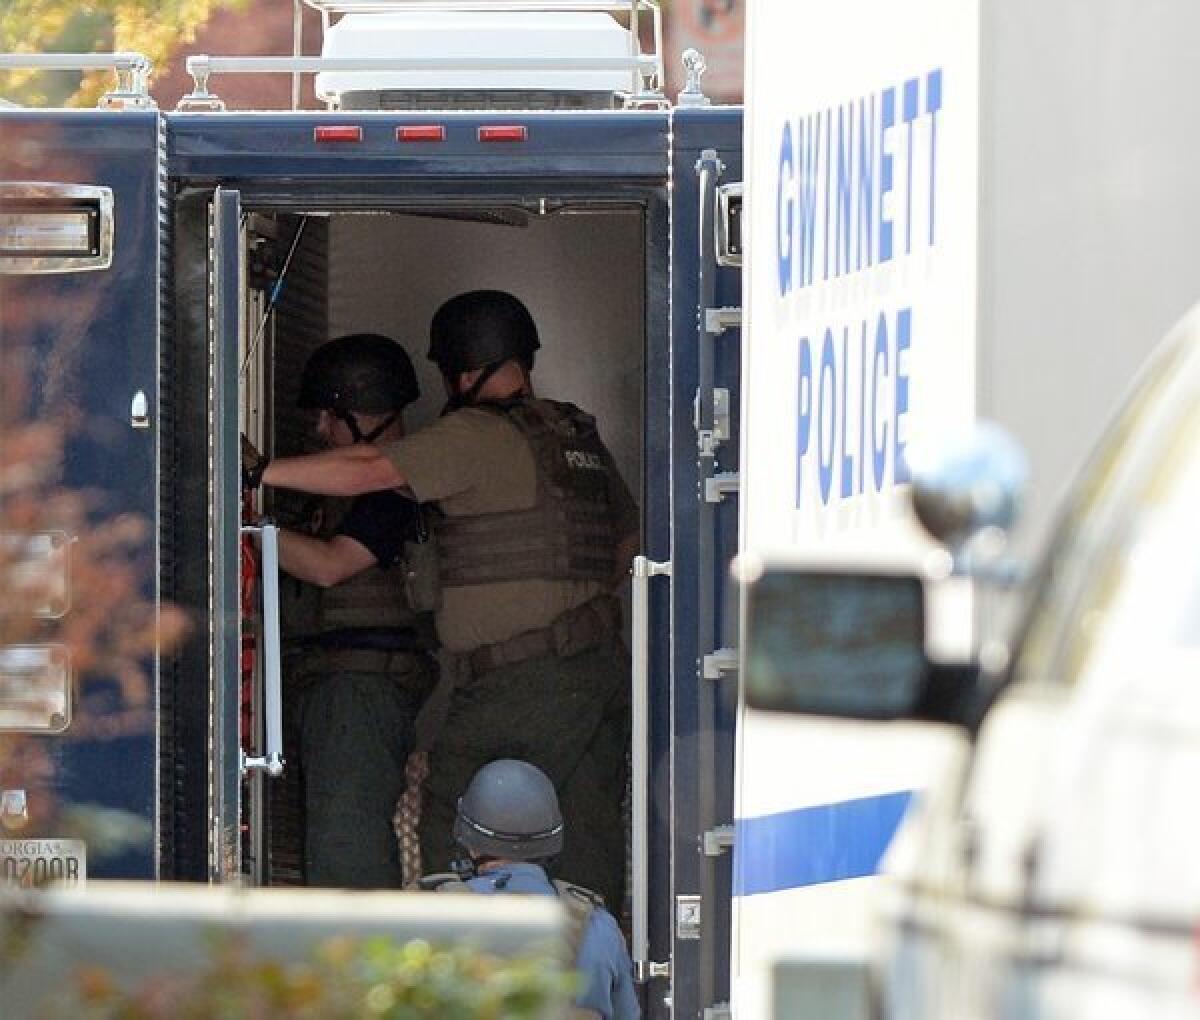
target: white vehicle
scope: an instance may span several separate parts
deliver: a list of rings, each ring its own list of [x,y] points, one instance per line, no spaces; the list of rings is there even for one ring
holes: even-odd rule
[[[920,531],[908,507],[912,450],[967,431],[977,417],[1000,421],[1028,450],[1033,476],[1024,549],[1042,541],[1061,489],[1152,344],[1197,293],[1190,257],[1200,206],[1190,182],[1200,168],[1200,149],[1178,130],[1200,114],[1198,79],[1184,41],[1200,29],[1200,9],[1184,0],[1152,4],[962,0],[854,1],[834,4],[751,4],[748,20],[746,162],[746,311],[743,374],[741,573],[745,580],[776,578],[781,567],[812,572],[867,571],[928,581],[927,646],[934,662],[959,662],[1000,626],[1000,601],[950,573],[951,559]],[[780,960],[808,960],[816,996],[822,965],[862,958],[885,896],[877,874],[887,855],[946,893],[961,874],[910,831],[949,797],[971,748],[967,731],[869,701],[833,712],[814,695],[807,710],[848,719],[790,717],[743,706],[738,732],[733,1003],[737,1016],[769,1015],[772,970]],[[922,993],[901,990],[889,1001],[902,1016],[977,1016],[961,997],[939,1014],[931,1005],[949,981],[968,988],[978,977],[943,959],[945,971],[899,966],[896,981],[920,974]],[[1012,749],[994,768],[977,806],[1026,803],[1016,772],[1039,782],[1032,754],[1013,761]],[[995,894],[1017,909],[1023,880],[994,862],[998,853],[1014,868],[1019,851],[981,848],[971,880],[996,881]],[[796,590],[790,618],[798,639],[817,640],[806,628],[824,591]],[[839,593],[841,620],[864,639],[883,624],[853,623],[852,592]],[[764,681],[762,661],[742,653],[743,684]],[[896,714],[914,717],[893,726],[867,720]],[[761,604],[787,598],[758,584]],[[843,1002],[864,1011],[865,996],[849,992]],[[750,586],[749,637],[754,638],[754,585]],[[938,668],[939,683],[962,675]]]
[[[1194,873],[1200,826],[1182,807],[1200,782],[1200,734],[1194,678],[1200,640],[1199,570],[1191,542],[1200,494],[1200,306],[1191,312],[1155,354],[1083,472],[1042,561],[1006,654],[987,654],[975,669],[948,670],[924,659],[925,602],[921,577],[901,573],[778,571],[764,572],[751,597],[749,700],[757,706],[855,719],[919,721],[957,732],[972,745],[935,797],[924,797],[912,811],[886,863],[892,879],[880,897],[884,952],[878,962],[883,1014],[890,1018],[1124,1018],[1200,1016],[1195,987],[1195,933],[1200,911],[1200,882]],[[969,458],[952,461],[913,483],[916,506],[935,531],[965,539],[996,523],[990,489],[1013,506],[1010,448],[986,431]]]

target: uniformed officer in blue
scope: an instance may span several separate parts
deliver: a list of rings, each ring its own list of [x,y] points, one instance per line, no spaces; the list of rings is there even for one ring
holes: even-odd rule
[[[563,846],[564,823],[553,783],[539,768],[522,760],[502,759],[487,764],[478,771],[459,800],[454,826],[455,839],[471,858],[460,870],[473,876],[466,880],[466,888],[481,894],[511,893],[560,896],[568,913],[568,941],[585,986],[575,1001],[579,1016],[599,1016],[607,1020],[632,1020],[641,1016],[634,986],[630,958],[621,932],[599,895],[584,888],[551,879],[546,870]],[[436,877],[428,884],[441,889],[445,885]]]

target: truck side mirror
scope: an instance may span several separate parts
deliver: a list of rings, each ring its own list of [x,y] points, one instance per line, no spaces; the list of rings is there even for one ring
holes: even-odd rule
[[[912,714],[922,698],[926,678],[924,590],[922,580],[914,575],[767,569],[746,585],[747,623],[744,694],[750,708],[867,719],[892,719]]]
[[[908,457],[912,474],[911,498],[914,514],[929,535],[947,549],[953,558],[956,573],[987,581],[1012,581],[1019,575],[1018,564],[997,562],[997,556],[1018,518],[1028,481],[1029,467],[1023,450],[1009,434],[993,423],[980,422],[963,432],[954,432],[915,444]]]

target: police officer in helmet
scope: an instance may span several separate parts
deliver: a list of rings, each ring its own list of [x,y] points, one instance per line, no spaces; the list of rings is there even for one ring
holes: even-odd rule
[[[304,862],[306,882],[318,886],[385,888],[401,885],[400,863],[391,821],[411,743],[414,719],[437,674],[430,654],[436,645],[431,614],[414,610],[407,602],[402,561],[406,543],[419,542],[426,532],[421,510],[409,496],[385,489],[349,500],[324,499],[308,531],[283,529],[280,533],[280,568],[305,585],[286,605],[289,631],[299,634],[299,730],[305,806]],[[395,341],[377,334],[353,334],[336,338],[315,350],[302,373],[298,406],[317,412],[316,432],[333,450],[396,440],[404,435],[403,409],[419,397],[411,359]],[[247,449],[243,459],[247,485],[257,486],[267,462]]]
[[[436,627],[443,648],[441,688],[430,703],[444,707],[439,720],[423,712],[421,740],[429,749],[420,830],[425,870],[442,872],[450,865],[456,798],[481,766],[497,758],[521,758],[541,768],[556,787],[568,832],[589,833],[586,845],[567,838],[560,861],[561,877],[600,892],[614,911],[624,900],[624,829],[622,807],[628,734],[628,662],[619,635],[621,610],[610,589],[627,574],[639,531],[639,513],[590,416],[571,404],[535,397],[531,375],[541,339],[526,307],[510,293],[487,290],[464,293],[444,303],[432,319],[430,357],[441,370],[449,400],[445,414],[430,425],[399,439],[276,461],[265,472],[268,484],[335,494],[352,494],[405,486],[421,501],[437,504],[440,590]]]
[[[553,879],[546,872],[564,845],[564,824],[554,786],[542,771],[529,763],[507,758],[489,763],[478,771],[457,804],[454,839],[469,854],[467,889],[483,894],[512,893],[560,896],[568,913],[567,935],[573,961],[586,982],[575,1003],[579,1010],[611,1020],[632,1020],[641,1014],[633,984],[631,963],[620,928],[594,892]]]

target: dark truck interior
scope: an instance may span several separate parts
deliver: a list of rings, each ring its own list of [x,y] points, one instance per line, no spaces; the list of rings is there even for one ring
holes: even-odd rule
[[[301,368],[313,349],[331,337],[354,332],[380,332],[402,343],[417,369],[422,398],[405,412],[410,432],[437,417],[445,399],[440,376],[427,358],[429,320],[441,302],[463,291],[484,287],[510,290],[527,303],[542,339],[533,378],[537,393],[577,404],[597,417],[602,435],[635,497],[642,489],[648,280],[665,289],[666,261],[647,248],[646,205],[633,200],[542,200],[517,204],[465,204],[329,211],[257,208],[247,199],[242,216],[241,350],[237,400],[238,427],[278,456],[318,449],[314,413],[295,408]],[[164,669],[164,705],[174,709],[163,743],[164,776],[176,795],[164,798],[163,837],[173,837],[176,877],[203,879],[205,841],[197,838],[211,784],[201,765],[212,742],[208,657],[199,647]],[[285,654],[283,686],[286,769],[280,779],[251,775],[242,820],[242,869],[252,880],[275,886],[301,883],[301,778],[288,720],[288,680]],[[172,323],[176,342],[164,354],[164,376],[211,370],[211,282],[208,195],[196,192],[180,196],[176,204]],[[163,543],[197,551],[213,548],[199,469],[207,430],[234,408],[201,405],[192,386],[190,397],[179,387],[164,450],[164,497],[175,506]],[[205,578],[211,570],[188,552],[164,581],[164,594],[196,608],[209,602]],[[311,497],[267,490],[262,511],[284,526],[300,524],[312,508]],[[261,695],[244,693],[246,726],[261,731]],[[286,649],[290,626],[285,614],[281,630]],[[239,507],[216,507],[217,513],[237,514]]]

